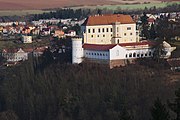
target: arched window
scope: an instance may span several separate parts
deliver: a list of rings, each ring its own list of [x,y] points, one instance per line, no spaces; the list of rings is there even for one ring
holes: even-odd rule
[[[133,53],[133,57],[136,57],[136,53]]]
[[[117,41],[118,45],[119,43],[119,38]]]
[[[141,54],[141,57],[145,56],[143,55],[145,54]]]
[[[129,57],[132,57],[132,53],[129,53]]]
[[[141,56],[139,55],[141,54],[137,54],[137,57]]]
[[[127,53],[126,55],[126,59],[128,57]]]
[[[153,53],[149,52],[149,56],[153,55],[151,54]]]

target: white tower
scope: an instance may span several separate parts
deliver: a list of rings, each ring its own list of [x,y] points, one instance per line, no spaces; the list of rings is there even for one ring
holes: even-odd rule
[[[78,63],[78,64],[82,62],[83,58],[82,60],[83,55],[82,40],[82,38],[72,38],[72,63]]]

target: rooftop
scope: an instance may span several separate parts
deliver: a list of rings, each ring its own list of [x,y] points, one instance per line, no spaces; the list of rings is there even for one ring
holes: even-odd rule
[[[155,43],[147,41],[143,42],[139,42],[127,43],[113,44],[86,44],[88,43],[83,44],[83,48],[91,50],[95,50],[106,51],[110,49],[111,49],[117,45],[121,46],[122,47],[130,47],[143,46],[147,45],[150,46],[154,46],[155,44]]]
[[[83,24],[84,26],[87,25],[85,26],[100,25],[108,25],[112,24],[116,22],[120,22],[122,24],[130,24],[135,23],[130,15],[116,14],[113,14],[109,15],[104,15],[90,16],[87,18]]]

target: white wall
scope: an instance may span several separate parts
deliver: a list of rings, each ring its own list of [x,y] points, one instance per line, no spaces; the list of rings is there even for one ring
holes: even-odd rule
[[[111,49],[110,50],[110,60],[124,59],[125,59],[126,51],[126,49],[118,45],[117,45]]]
[[[94,59],[98,59],[109,60],[109,51],[103,51],[89,50],[84,50],[84,57],[87,58]]]
[[[139,42],[138,38],[137,40],[136,29],[136,25],[135,23],[131,24],[127,24],[115,23],[112,25],[102,25],[86,26],[82,26],[81,28],[84,41],[84,43],[97,44],[116,44],[120,43],[135,42]],[[129,28],[131,29],[128,29]]]
[[[84,50],[84,56],[85,58],[96,59],[111,60],[127,59],[142,58],[149,57],[153,57],[154,49],[145,48],[139,49],[127,49],[118,45],[117,45],[111,49],[107,51],[103,51],[91,50]]]
[[[83,52],[82,43],[82,39],[80,38],[72,38],[72,63],[81,63],[82,62]]]
[[[131,50],[127,50],[126,55],[126,59],[136,58],[140,58],[153,57],[154,49],[150,49],[146,48],[147,49],[143,49]]]

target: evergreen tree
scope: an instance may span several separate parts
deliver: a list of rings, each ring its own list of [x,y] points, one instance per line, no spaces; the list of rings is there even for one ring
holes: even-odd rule
[[[176,113],[176,119],[174,120],[180,120],[180,88],[176,91],[175,92],[176,97],[173,103],[168,103],[169,106],[171,110],[175,113]]]
[[[151,24],[150,31],[149,30],[150,36],[151,39],[155,39],[156,37],[156,32],[154,26],[154,24]]]
[[[132,117],[131,117],[126,109],[123,109],[121,115],[120,120],[132,120]]]
[[[148,22],[148,18],[146,14],[147,13],[143,13],[143,16],[141,17],[142,25],[141,23],[142,27],[142,33],[141,33],[143,38],[144,36],[146,39],[149,38],[149,30],[148,32],[149,27]]]
[[[167,110],[164,104],[162,104],[160,99],[158,98],[159,99],[155,100],[153,108],[151,110],[152,120],[169,120],[170,118],[169,112]]]

